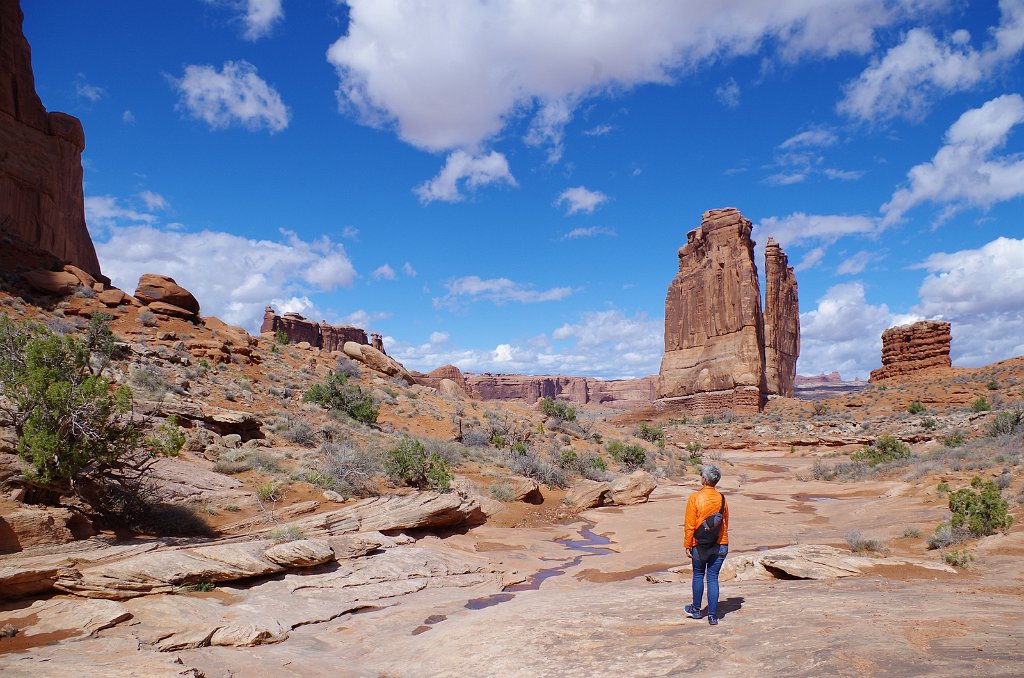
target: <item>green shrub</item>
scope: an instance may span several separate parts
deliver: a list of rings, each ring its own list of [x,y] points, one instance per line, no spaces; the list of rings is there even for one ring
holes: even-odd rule
[[[997,379],[993,378],[986,383],[986,388],[990,390],[997,390],[1001,388],[1000,384]]]
[[[950,491],[950,487],[947,481],[940,481],[937,485],[937,491],[941,497],[946,494]]]
[[[449,487],[453,477],[448,463],[436,453],[428,453],[422,442],[404,435],[397,445],[386,454],[384,461],[384,470],[392,481],[421,489],[445,489]]]
[[[960,528],[954,528],[948,523],[943,523],[938,526],[934,532],[929,538],[927,544],[928,548],[933,550],[946,547],[960,543],[969,538],[970,534],[966,529]]]
[[[943,443],[946,447],[953,448],[960,447],[965,443],[965,439],[961,431],[957,430],[943,437]]]
[[[0,411],[0,425],[13,428],[17,437],[17,452],[31,466],[27,474],[31,482],[59,493],[74,492],[100,511],[127,518],[130,513],[137,513],[148,499],[148,471],[155,453],[142,445],[142,433],[132,421],[132,392],[127,386],[112,392],[108,381],[92,370],[89,348],[73,336],[55,337],[41,326],[30,322],[17,323],[0,314]],[[98,325],[94,330],[94,346],[103,352],[106,333]]]
[[[971,411],[977,413],[991,410],[991,403],[982,395],[975,400],[971,403]]]
[[[279,492],[279,488],[272,482],[268,481],[257,486],[257,495],[260,501],[265,502],[272,502],[276,503],[280,499]]]
[[[558,458],[558,465],[564,469],[574,469],[578,462],[578,456],[575,451],[570,448],[560,450]]]
[[[920,402],[915,400],[910,403],[907,407],[907,412],[911,414],[920,414],[926,411],[925,406]]]
[[[999,412],[989,426],[989,435],[993,437],[1004,435],[1012,435],[1016,433],[1024,427],[1024,410],[1016,409],[1017,410]]]
[[[872,466],[910,457],[910,447],[892,435],[883,435],[878,437],[873,445],[865,446],[862,450],[851,455],[851,461],[863,461]]]
[[[817,401],[812,404],[814,415],[820,416],[825,415],[828,411],[828,404],[821,402]]]
[[[357,421],[364,423],[375,423],[379,414],[379,407],[371,395],[356,384],[350,384],[348,374],[331,373],[325,383],[314,383],[303,396],[303,401],[315,403],[327,409],[343,411]]]
[[[977,489],[978,493],[964,487],[949,494],[949,507],[952,513],[950,523],[953,528],[962,528],[977,536],[987,536],[999,531],[1007,532],[1013,523],[1013,518],[1009,513],[1009,503],[1003,498],[996,483],[992,481],[983,481],[976,475],[971,482],[971,487]]]
[[[933,431],[937,426],[937,422],[934,417],[924,417],[920,420],[920,424],[923,429],[927,431]]]
[[[575,421],[577,413],[576,409],[564,401],[556,400],[550,397],[545,397],[541,402],[541,410],[546,416],[553,417],[562,421]]]
[[[289,338],[287,334],[284,329],[278,329],[274,335],[274,345],[287,345],[289,342]]]
[[[178,456],[186,441],[186,436],[177,425],[176,416],[172,415],[157,427],[155,433],[145,439],[145,443],[156,455],[172,457]]]
[[[964,550],[948,551],[943,557],[945,562],[950,565],[962,569],[966,569],[970,567],[970,565],[974,558],[972,554]]]
[[[635,435],[640,438],[656,444],[663,447],[665,443],[665,432],[661,427],[650,425],[645,422],[641,422],[636,430]]]

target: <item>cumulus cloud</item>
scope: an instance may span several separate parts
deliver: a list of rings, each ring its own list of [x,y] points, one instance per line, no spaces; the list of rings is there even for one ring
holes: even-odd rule
[[[792,254],[792,248],[803,247],[812,247],[798,266],[803,269],[810,268],[819,262],[827,252],[828,248],[844,237],[851,236],[874,238],[882,229],[880,219],[859,215],[816,215],[797,212],[784,217],[767,217],[756,223],[752,234],[757,244],[756,261],[762,261],[764,249],[768,237],[774,237],[788,254]]]
[[[535,290],[533,285],[518,283],[506,278],[483,279],[478,276],[465,276],[448,281],[444,285],[448,293],[444,296],[432,299],[436,308],[448,308],[457,307],[461,300],[477,301],[482,299],[499,305],[510,302],[525,303],[535,303],[559,300],[571,295],[573,291],[571,287],[557,287],[546,290]]]
[[[111,226],[109,239],[95,243],[103,270],[118,288],[133,291],[142,273],[158,273],[170,276],[196,296],[205,315],[214,315],[257,332],[267,302],[273,302],[282,308],[308,310],[312,307],[306,291],[328,291],[340,286],[351,285],[355,277],[355,270],[343,247],[325,238],[309,241],[302,240],[294,233],[282,230],[280,241],[257,240],[217,231],[184,232],[168,230],[149,225]]]
[[[396,280],[396,274],[393,268],[387,264],[383,264],[376,269],[371,273],[371,277],[375,280]]]
[[[990,100],[979,108],[966,111],[947,131],[944,145],[931,160],[911,168],[908,173],[908,185],[897,190],[881,208],[886,225],[899,221],[907,211],[922,203],[929,202],[945,206],[940,221],[968,206],[988,207],[996,203],[1024,195],[1024,161],[1017,156],[993,156],[995,151],[1006,144],[1011,130],[1024,121],[1024,99],[1018,94],[1009,94]]]
[[[144,190],[139,193],[139,197],[142,199],[146,206],[151,211],[166,210],[169,206],[167,201],[162,195],[148,190]]]
[[[720,84],[715,90],[716,99],[725,107],[731,109],[735,109],[740,105],[741,92],[740,88],[734,77]]]
[[[247,0],[243,19],[245,27],[245,39],[254,41],[269,34],[275,23],[283,19],[284,15],[281,0]]]
[[[101,196],[86,196],[84,201],[86,220],[90,227],[98,229],[102,231],[120,223],[127,221],[132,223],[151,224],[158,220],[156,215],[138,210],[129,206],[123,206],[116,197],[107,195]]]
[[[582,227],[571,230],[562,237],[563,240],[568,240],[593,237],[604,235],[613,237],[617,235],[614,229],[603,227]]]
[[[885,0],[840,0],[767,3],[762,0],[735,0],[724,7],[719,3],[552,2],[542,1],[509,3],[351,0],[348,31],[329,48],[327,58],[339,73],[338,103],[367,125],[393,127],[401,138],[416,147],[436,152],[454,149],[476,150],[521,115],[531,116],[529,140],[550,145],[555,156],[560,155],[564,128],[576,106],[590,96],[649,83],[665,83],[703,63],[754,54],[771,45],[780,59],[794,61],[808,55],[831,57],[845,52],[864,53],[872,49],[876,30],[946,3],[942,0],[895,3]]]
[[[663,324],[661,320],[652,320],[642,313],[630,315],[617,310],[581,314],[577,322],[564,324],[552,332],[556,346],[544,335],[527,340],[502,342],[491,348],[467,348],[456,346],[447,333],[432,333],[428,342],[419,345],[396,341],[388,346],[389,352],[410,368],[425,371],[450,363],[468,372],[584,375],[607,379],[633,378],[657,373],[663,347]]]
[[[561,206],[563,203],[567,205],[567,214],[570,215],[581,213],[590,214],[594,212],[596,208],[608,200],[608,196],[600,191],[592,191],[582,186],[578,186],[564,190],[555,202],[555,206]]]
[[[952,355],[955,365],[978,366],[1015,356],[1024,355],[1024,239],[1000,237],[978,248],[949,253],[935,253],[916,266],[929,272],[919,288],[920,303],[912,310],[927,317],[939,317],[951,322],[953,336]]]
[[[495,183],[516,186],[516,182],[510,171],[506,157],[501,153],[493,151],[485,155],[474,156],[458,149],[449,155],[445,165],[437,176],[414,189],[416,194],[424,205],[436,200],[447,202],[458,202],[466,198],[460,190],[460,183],[463,188],[474,190],[479,187]]]
[[[868,121],[884,120],[895,117],[918,118],[925,112],[933,101],[942,96],[969,89],[988,79],[999,69],[1017,57],[1024,45],[1024,4],[1019,0],[1001,0],[1001,24],[991,32],[993,37],[980,51],[971,46],[969,32],[960,29],[944,38],[938,38],[926,29],[916,28],[907,32],[902,42],[888,51],[882,59],[876,61],[845,88],[845,95],[838,105],[839,111],[852,117]]]
[[[193,117],[207,123],[212,130],[224,129],[237,122],[249,130],[268,129],[272,134],[288,128],[290,113],[276,90],[258,76],[256,67],[245,60],[236,61],[226,61],[219,73],[212,65],[187,65],[182,78],[169,80],[181,96],[178,108],[186,111]]]
[[[804,374],[818,374],[837,370],[847,378],[855,376],[866,378],[871,370],[881,366],[881,333],[889,327],[920,319],[919,316],[894,315],[886,304],[872,305],[867,302],[863,282],[855,281],[832,286],[818,301],[815,309],[800,314],[801,330],[801,354],[798,360],[798,372]]]

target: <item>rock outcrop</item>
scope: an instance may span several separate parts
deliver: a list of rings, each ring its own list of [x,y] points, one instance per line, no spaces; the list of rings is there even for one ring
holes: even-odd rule
[[[769,236],[765,250],[765,279],[766,283],[764,321],[766,387],[769,393],[793,398],[796,372],[796,364],[800,349],[800,330],[797,283],[793,267],[788,266],[788,258],[774,239]]]
[[[468,396],[474,395],[472,388],[469,385],[465,377],[458,367],[448,364],[435,369],[425,374],[417,372],[412,372],[412,376],[418,384],[441,390],[442,382],[449,381],[455,386],[458,391]]]
[[[141,276],[134,295],[136,299],[157,313],[179,317],[192,318],[198,318],[200,309],[199,303],[191,292],[177,284],[174,279],[163,275],[146,273]]]
[[[700,227],[687,233],[687,243],[678,251],[679,271],[667,290],[665,318],[665,353],[660,367],[657,398],[670,400],[694,414],[715,413],[724,409],[740,412],[759,412],[770,394],[791,394],[799,345],[799,325],[796,281],[781,250],[772,240],[768,267],[774,279],[766,284],[771,293],[767,300],[771,342],[769,349],[751,237],[751,224],[735,207],[705,211]],[[765,361],[770,353],[772,362],[771,380]]]
[[[70,262],[94,276],[101,277],[100,266],[85,221],[81,155],[85,147],[84,131],[78,119],[63,113],[46,111],[35,90],[30,47],[22,31],[23,15],[16,0],[5,0],[0,7],[0,150],[0,229],[62,261]]]
[[[908,325],[892,327],[882,333],[882,367],[871,372],[870,381],[874,382],[934,368],[950,368],[951,324],[943,321],[921,321]]]
[[[538,398],[552,397],[578,404],[599,404],[611,407],[633,407],[652,402],[655,394],[656,378],[652,376],[635,379],[611,380],[606,381],[585,377],[561,376],[533,376],[514,374],[494,374],[486,373],[479,375],[466,374],[465,382],[472,393],[483,400],[513,400],[534,403]]]
[[[342,351],[345,343],[352,342],[366,345],[370,344],[364,329],[346,325],[330,325],[323,321],[318,324],[297,313],[288,312],[279,317],[271,306],[266,306],[260,332],[273,334],[281,331],[288,338],[288,342],[294,344],[306,342],[311,346],[328,351]]]

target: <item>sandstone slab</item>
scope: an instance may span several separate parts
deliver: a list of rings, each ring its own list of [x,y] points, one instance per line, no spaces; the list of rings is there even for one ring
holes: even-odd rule
[[[653,475],[639,468],[631,474],[618,477],[611,482],[609,497],[612,503],[616,505],[629,505],[647,502],[650,495],[657,486],[657,482]]]

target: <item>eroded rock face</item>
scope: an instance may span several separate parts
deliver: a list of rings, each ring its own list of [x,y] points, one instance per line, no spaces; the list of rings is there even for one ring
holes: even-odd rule
[[[766,270],[769,274],[767,312],[763,315],[750,223],[735,207],[705,211],[700,227],[687,233],[687,243],[678,251],[679,269],[667,292],[665,318],[665,353],[662,360],[657,391],[658,398],[671,399],[694,414],[710,414],[726,408],[736,412],[758,412],[769,394],[792,394],[796,360],[799,352],[799,324],[796,280],[783,252],[773,240],[768,241]]]
[[[366,345],[370,343],[364,330],[357,327],[344,325],[338,326],[330,325],[323,321],[318,324],[296,313],[289,312],[279,317],[271,306],[266,306],[260,333],[275,333],[282,330],[288,338],[288,343],[295,344],[306,342],[310,346],[329,351],[341,351],[346,342],[354,342]]]
[[[426,374],[416,373],[411,373],[417,383],[426,386],[441,390],[442,382],[447,380],[462,393],[468,396],[473,396],[473,391],[465,377],[458,367],[448,364],[435,369]]]
[[[766,384],[768,393],[776,394],[793,398],[796,372],[796,365],[800,350],[800,333],[797,283],[793,267],[788,265],[788,258],[774,239],[769,236],[765,250],[765,271],[766,289],[764,319],[765,361]]]
[[[951,323],[940,321],[922,321],[913,324],[893,327],[884,331],[882,335],[882,367],[871,372],[870,381],[874,382],[934,368],[947,368],[951,366],[950,352],[951,338]]]
[[[0,223],[3,229],[61,260],[70,261],[94,276],[101,276],[99,263],[85,221],[81,154],[85,147],[84,131],[78,119],[63,113],[46,111],[35,90],[30,47],[22,31],[23,14],[16,0],[0,2],[0,162]]]
[[[656,378],[652,376],[643,378],[605,381],[592,378],[568,376],[533,376],[514,374],[485,374],[479,375],[466,375],[465,380],[472,393],[484,400],[513,400],[533,403],[539,398],[547,397],[556,398],[579,404],[595,403],[613,407],[632,407],[652,402],[655,394]]]

